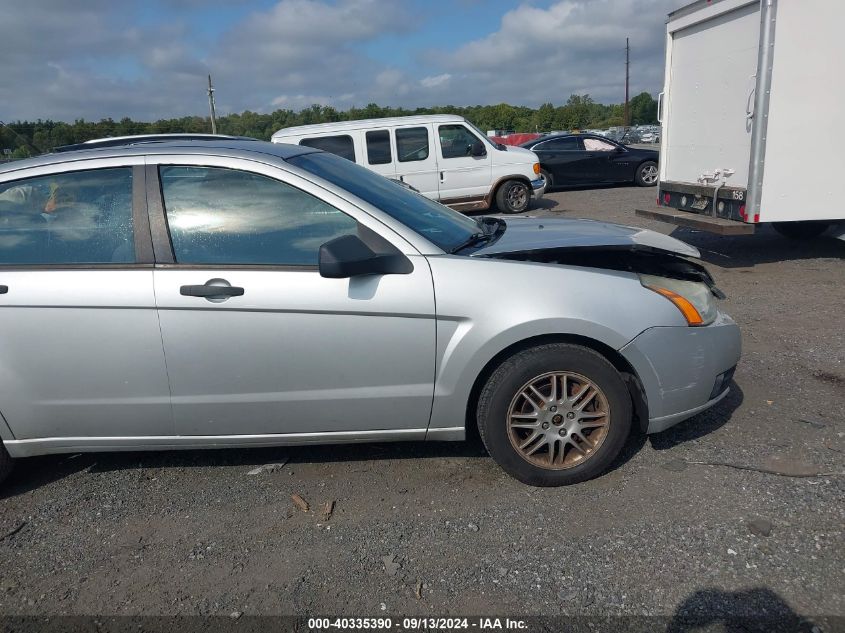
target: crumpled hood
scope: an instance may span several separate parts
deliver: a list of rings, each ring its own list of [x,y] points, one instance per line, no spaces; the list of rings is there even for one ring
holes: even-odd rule
[[[504,217],[507,227],[504,233],[494,242],[473,252],[472,257],[480,257],[537,251],[580,249],[623,249],[661,251],[688,257],[700,258],[700,252],[694,247],[674,238],[651,230],[585,219],[521,217],[520,218]]]

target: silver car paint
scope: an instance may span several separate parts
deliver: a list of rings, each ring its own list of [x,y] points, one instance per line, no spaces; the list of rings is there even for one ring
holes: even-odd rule
[[[231,149],[215,145],[210,156],[207,143],[83,152],[58,157],[63,163],[58,168],[42,158],[25,171],[0,170],[0,181],[66,169],[146,162],[216,165],[247,169],[287,181],[326,200],[389,240],[414,262],[414,274],[385,276],[375,280],[329,280],[290,271],[231,271],[172,268],[141,271],[62,271],[72,283],[55,295],[59,271],[2,271],[3,280],[22,274],[45,281],[27,283],[36,293],[48,287],[54,296],[30,296],[31,311],[49,314],[20,331],[17,355],[40,349],[46,325],[59,323],[57,309],[80,309],[92,332],[125,314],[156,315],[148,303],[115,299],[115,288],[103,284],[106,272],[135,273],[154,276],[165,343],[183,375],[171,379],[178,424],[169,415],[128,413],[127,403],[162,406],[160,381],[129,380],[135,392],[110,391],[115,385],[106,383],[100,397],[90,397],[87,406],[106,411],[109,397],[122,407],[117,419],[73,430],[82,410],[68,387],[86,385],[91,366],[69,365],[76,359],[104,360],[113,375],[125,381],[129,359],[113,336],[93,341],[83,337],[60,358],[74,378],[64,376],[71,416],[32,418],[17,424],[11,412],[27,411],[29,394],[2,387],[0,408],[16,438],[0,425],[9,453],[16,456],[71,450],[123,450],[151,448],[359,441],[371,439],[419,439],[425,434],[434,439],[462,439],[468,398],[478,373],[503,349],[530,338],[564,333],[587,337],[624,353],[645,375],[648,355],[671,341],[681,363],[687,351],[701,350],[702,335],[684,336],[692,331],[712,331],[708,346],[719,348],[717,366],[738,360],[738,328],[725,320],[705,328],[689,328],[673,304],[641,286],[635,274],[545,264],[448,255],[386,214],[345,191],[285,163],[281,156],[250,151],[236,141]],[[665,371],[678,371],[670,362],[651,363],[655,375],[641,378],[653,417],[683,416],[708,403],[699,393],[709,393],[717,372],[708,376],[707,363],[699,363],[689,390],[667,389]],[[258,289],[220,304],[177,295],[180,283],[202,283],[213,277],[226,277],[232,284]],[[351,355],[333,359],[339,371],[320,384],[309,383],[325,376],[324,357],[309,367],[302,356],[354,338],[362,337]],[[266,341],[287,343],[301,374],[291,383],[273,386],[266,376],[287,367]],[[161,338],[137,336],[132,341],[146,352],[143,371],[152,372],[165,348]],[[310,416],[314,430],[285,422],[290,404],[298,415],[325,404],[332,412]],[[103,305],[90,309],[98,296],[79,301],[79,285],[103,291]],[[634,230],[626,238],[639,244],[661,239],[647,231]],[[11,294],[0,296],[0,318],[23,308],[10,306]],[[368,386],[402,403],[380,405]],[[309,294],[308,287],[319,278],[329,295]],[[219,366],[233,358],[238,370],[228,369],[229,384]],[[253,367],[246,349],[255,349],[263,343]],[[3,359],[3,373],[15,372],[15,365]],[[12,345],[3,328],[0,345]],[[381,366],[399,358],[398,366]],[[354,321],[373,323],[348,327]],[[618,228],[609,231],[622,240]]]
[[[437,376],[431,428],[452,426],[464,419],[468,399],[477,375],[496,355],[513,345],[534,337],[568,334],[585,337],[617,351],[644,330],[655,325],[671,326],[688,329],[679,311],[667,300],[643,287],[634,274],[536,263],[451,256],[429,257],[436,290],[438,321]]]
[[[85,436],[160,435],[172,432],[169,390],[153,290],[153,270],[76,270],[2,271],[2,282],[10,291],[0,297],[0,346],[0,401],[3,413],[16,439],[66,436]]]
[[[652,327],[640,334],[620,350],[636,371],[649,396],[649,433],[661,431],[705,408],[716,376],[736,365],[740,356],[741,344],[739,329],[729,316],[720,313],[712,324],[706,327],[686,328]],[[715,398],[711,405],[720,398]]]
[[[644,229],[584,219],[564,218],[539,218],[522,217],[518,218],[503,218],[507,224],[507,229],[500,239],[472,254],[477,257],[514,252],[529,252],[552,248],[630,247],[634,246],[651,248],[696,258],[700,257],[699,250],[670,236]]]
[[[411,258],[414,268],[411,274],[345,279],[323,279],[316,269],[259,271],[225,267],[155,270],[155,288],[172,395],[176,435],[297,433],[426,428],[430,415],[435,357],[435,319],[434,292],[427,262],[415,249],[344,199],[321,190],[304,177],[236,159],[211,157],[193,158],[190,163],[246,169],[277,178],[316,195],[381,234]],[[245,289],[245,294],[219,303],[179,294],[180,285],[201,284],[218,277]],[[185,156],[150,156],[150,164],[185,164]]]

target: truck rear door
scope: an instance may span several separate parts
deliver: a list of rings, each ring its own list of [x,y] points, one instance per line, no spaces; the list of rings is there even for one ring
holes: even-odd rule
[[[760,1],[724,0],[717,3],[697,4],[670,14],[667,24],[666,74],[661,116],[663,125],[660,166],[660,182],[696,183],[703,174],[728,169],[735,171],[727,181],[728,186],[747,187],[752,128],[747,114],[753,99],[760,30]]]

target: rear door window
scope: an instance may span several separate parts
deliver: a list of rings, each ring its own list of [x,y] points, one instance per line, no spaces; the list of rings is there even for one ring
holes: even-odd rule
[[[574,136],[570,136],[568,137],[563,137],[542,142],[533,147],[533,151],[582,151],[583,147],[579,138]]]
[[[27,264],[95,264],[130,263],[135,261],[132,209],[132,171],[130,167],[69,172],[26,179],[0,184],[0,264],[14,265]]]
[[[410,128],[402,128],[395,131],[396,137],[397,153],[397,157],[400,162],[405,162],[422,161],[427,159],[429,155],[429,139],[428,128],[424,127],[414,127]]]
[[[353,140],[351,136],[347,135],[339,135],[335,136],[329,136],[304,139],[300,141],[300,145],[306,146],[326,151],[355,162],[356,159]]]
[[[390,142],[390,134],[388,130],[366,131],[366,141],[368,164],[375,165],[388,164],[392,162],[392,158]]]

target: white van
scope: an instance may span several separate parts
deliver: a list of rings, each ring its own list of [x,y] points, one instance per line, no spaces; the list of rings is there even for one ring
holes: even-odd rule
[[[451,115],[427,115],[317,124],[281,129],[272,136],[272,142],[304,145],[324,150],[346,158],[389,178],[399,180],[413,187],[422,194],[461,211],[487,210],[495,203],[502,213],[518,213],[528,209],[531,198],[540,199],[545,191],[545,181],[541,178],[538,158],[534,152],[522,148],[497,144],[462,117]]]

